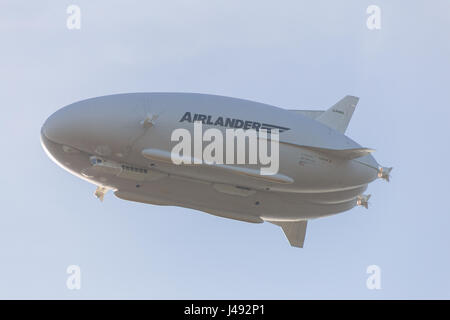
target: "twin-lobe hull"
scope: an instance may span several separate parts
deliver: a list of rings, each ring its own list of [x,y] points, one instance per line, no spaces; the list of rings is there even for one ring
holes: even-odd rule
[[[342,212],[359,205],[367,208],[370,195],[362,195],[369,183],[378,178],[389,180],[391,168],[381,168],[371,155],[372,149],[364,148],[344,134],[358,101],[357,97],[347,96],[325,111],[290,111],[257,102],[220,96],[183,93],[135,93],[106,96],[77,102],[54,113],[42,127],[42,143],[51,158],[62,167],[79,177],[97,185],[94,195],[102,201],[108,190],[112,190],[117,197],[127,200],[159,205],[170,205],[196,209],[218,216],[255,223],[268,221],[281,227],[291,245],[302,248],[308,220]],[[230,130],[240,129],[248,134],[263,134],[258,141],[258,162],[250,161],[250,156],[257,153],[250,146],[250,142],[243,148],[234,147],[235,162],[228,162],[228,139],[222,147],[215,147],[215,156],[223,150],[224,158],[205,162],[205,150],[220,137],[226,137]],[[190,154],[176,154],[173,149],[179,141],[171,139],[175,132],[181,133],[194,144],[189,146]],[[277,135],[279,131],[279,144],[269,146],[268,140]],[[263,140],[267,141],[265,158],[268,162],[260,161],[265,152],[260,152]],[[187,163],[176,165],[179,159],[192,159]],[[244,154],[245,161],[236,160]],[[270,132],[270,138],[264,135],[266,131]]]
[[[254,189],[240,185],[232,184],[185,175],[168,174],[157,167],[153,168],[147,167],[146,169],[118,163],[101,165],[93,164],[90,160],[90,155],[81,151],[66,153],[62,145],[52,142],[43,135],[41,139],[44,147],[50,154],[58,154],[59,164],[65,169],[77,176],[90,182],[113,190],[115,195],[121,199],[157,205],[167,205],[184,207],[202,211],[219,216],[242,221],[257,223],[267,220],[300,220],[316,218],[342,212],[353,208],[356,204],[357,196],[365,191],[367,185],[344,190],[331,192],[307,193],[282,192],[269,190]]]

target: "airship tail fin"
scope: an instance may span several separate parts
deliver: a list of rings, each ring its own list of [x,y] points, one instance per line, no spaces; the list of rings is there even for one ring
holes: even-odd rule
[[[360,98],[353,96],[347,95],[334,105],[316,118],[316,120],[337,131],[343,133],[345,133],[356,106]]]
[[[283,229],[284,233],[290,244],[294,247],[303,248],[305,237],[306,236],[307,220],[300,221],[270,221],[270,222],[279,226]]]

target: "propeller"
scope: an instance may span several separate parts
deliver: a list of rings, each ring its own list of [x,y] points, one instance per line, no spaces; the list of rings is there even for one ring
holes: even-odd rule
[[[378,177],[382,179],[387,181],[388,183],[390,180],[390,172],[392,171],[393,167],[382,167],[378,169]]]
[[[369,201],[368,203],[369,198],[370,200],[371,194],[367,194],[369,195],[359,195],[357,198],[357,204],[358,206],[362,206],[368,209]]]

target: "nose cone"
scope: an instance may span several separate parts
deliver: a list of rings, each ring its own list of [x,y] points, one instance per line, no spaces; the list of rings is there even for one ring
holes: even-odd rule
[[[41,135],[45,141],[47,139],[55,143],[62,144],[70,144],[74,142],[74,138],[78,136],[82,128],[80,125],[84,119],[80,119],[80,114],[75,112],[75,108],[66,107],[59,110],[54,113],[46,120],[41,129]]]
[[[110,96],[86,100],[69,105],[53,113],[45,122],[41,130],[44,145],[47,138],[51,142],[77,149],[88,153],[97,154],[104,156],[109,156],[113,151],[123,153],[123,149],[131,142],[131,137],[135,135],[134,131],[139,129],[139,117],[142,112],[137,113],[134,107],[137,104],[124,97],[119,95],[117,96]]]
[[[101,110],[90,110],[86,104],[82,103],[75,103],[59,110],[52,114],[44,123],[41,130],[41,140],[43,145],[47,152],[53,159],[60,160],[62,149],[66,153],[77,150],[93,153],[99,144],[99,140],[102,140],[103,133],[98,123]]]
[[[50,158],[57,163],[59,163],[58,159],[58,154],[60,154],[61,148],[61,146],[53,142],[49,139],[47,137],[44,132],[45,124],[44,125],[41,129],[41,144],[44,150],[49,157]]]

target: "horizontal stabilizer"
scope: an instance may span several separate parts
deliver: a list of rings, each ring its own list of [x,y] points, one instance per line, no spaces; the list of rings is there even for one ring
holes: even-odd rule
[[[300,221],[268,221],[279,226],[283,229],[286,237],[292,246],[300,248],[303,248],[305,237],[306,236],[307,220]]]
[[[341,133],[345,133],[356,106],[360,98],[348,95],[342,99],[318,117],[317,116],[316,120],[333,129]]]
[[[312,151],[323,153],[330,156],[344,159],[349,160],[350,160],[362,157],[367,155],[375,151],[374,149],[364,148],[341,149],[333,149],[314,147],[306,146],[302,146],[302,148],[308,149]]]

